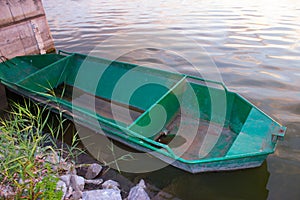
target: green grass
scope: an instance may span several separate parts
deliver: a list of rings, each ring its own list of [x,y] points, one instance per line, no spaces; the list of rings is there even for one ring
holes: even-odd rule
[[[0,120],[0,188],[9,187],[12,195],[10,198],[15,199],[61,199],[62,195],[62,191],[56,191],[56,184],[58,180],[59,167],[53,168],[53,163],[49,163],[44,159],[50,154],[56,153],[62,160],[63,155],[67,155],[70,159],[78,156],[73,152],[78,152],[76,133],[73,138],[70,146],[56,146],[57,139],[62,138],[68,128],[68,123],[62,116],[62,111],[54,117],[47,108],[26,100],[21,104],[11,102],[11,109],[4,118]],[[3,198],[0,192],[0,199]],[[49,134],[44,134],[46,130]]]

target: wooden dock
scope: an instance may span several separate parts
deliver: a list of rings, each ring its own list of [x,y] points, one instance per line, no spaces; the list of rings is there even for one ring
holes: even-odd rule
[[[8,58],[12,58],[16,56],[23,55],[43,53],[54,50],[54,44],[49,28],[46,18],[44,9],[41,0],[4,0],[0,2],[0,56],[4,56]]]
[[[33,54],[42,54],[53,51],[55,50],[53,41],[47,21],[44,9],[41,0],[0,0],[0,55],[2,58],[0,62],[14,57],[19,56]],[[4,109],[7,105],[6,97],[5,92],[5,87],[0,83],[0,110]]]

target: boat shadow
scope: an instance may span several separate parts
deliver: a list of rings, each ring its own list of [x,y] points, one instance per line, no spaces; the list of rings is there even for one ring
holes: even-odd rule
[[[267,183],[270,175],[267,169],[267,163],[265,160],[261,167],[256,168],[225,172],[212,172],[196,174],[191,174],[175,168],[171,166],[169,166],[155,172],[131,175],[127,174],[128,177],[134,178],[133,182],[136,182],[142,178],[150,185],[154,185],[161,190],[151,199],[190,199],[188,200],[198,199],[267,199],[268,195]],[[151,186],[148,190],[151,194]]]
[[[194,174],[189,173],[169,165],[161,169],[152,172],[142,173],[128,173],[123,171],[122,175],[126,177],[134,183],[138,183],[140,179],[144,179],[147,184],[147,191],[152,199],[158,200],[171,199],[187,199],[191,200],[196,199],[261,199],[267,199],[269,190],[266,187],[269,179],[270,173],[268,172],[267,161],[264,161],[260,167],[233,171],[221,172],[210,172]],[[148,157],[149,161],[143,160],[143,162],[137,160],[136,162],[132,161],[118,161],[119,167],[124,165],[133,167],[138,164],[144,166],[142,163],[156,162],[155,163],[163,162],[156,158]],[[91,141],[98,141],[96,146],[100,148],[102,145],[99,145],[105,136],[103,136],[91,132],[92,137],[90,137]],[[125,149],[129,152],[135,152],[135,150],[125,146],[124,144],[114,141],[113,143],[119,147]],[[84,133],[88,133],[88,129],[85,129]],[[180,139],[179,143],[184,142],[184,140]],[[163,163],[161,166],[165,166]]]

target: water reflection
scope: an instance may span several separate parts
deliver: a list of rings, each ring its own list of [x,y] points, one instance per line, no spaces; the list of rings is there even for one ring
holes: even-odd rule
[[[161,188],[163,192],[157,193],[155,198],[170,199],[170,194],[174,197],[193,200],[202,199],[266,199],[268,196],[268,190],[266,187],[270,175],[267,169],[267,162],[264,162],[262,166],[258,168],[230,172],[197,174],[195,175],[183,172],[173,167],[167,167],[161,170],[154,172],[145,174],[141,174],[134,178],[137,180],[143,178],[149,183],[153,184]]]

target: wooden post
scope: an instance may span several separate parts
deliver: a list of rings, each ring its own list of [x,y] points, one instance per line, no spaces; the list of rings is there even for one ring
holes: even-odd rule
[[[8,106],[7,100],[6,93],[4,85],[0,83],[0,112],[7,108]]]
[[[42,3],[42,0],[0,0],[0,56],[4,56],[9,59],[18,56],[33,54],[41,54],[49,52],[55,50],[53,40],[49,28]],[[0,111],[7,108],[8,104],[4,85],[0,83]]]
[[[53,40],[49,28],[41,0],[10,0],[2,1],[0,0],[0,55],[10,58],[17,56],[42,53],[41,54],[55,50]]]
[[[42,3],[42,0],[0,0],[0,56],[4,56],[9,59],[18,56],[33,54],[41,54],[49,52],[55,50],[53,40],[49,28]],[[4,85],[0,83],[0,111],[6,109],[8,106],[5,89]]]

